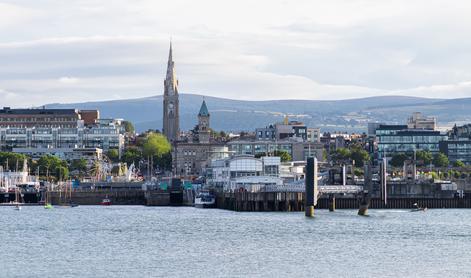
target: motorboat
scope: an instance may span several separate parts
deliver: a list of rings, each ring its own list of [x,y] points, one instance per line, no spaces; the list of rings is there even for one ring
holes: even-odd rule
[[[108,198],[104,198],[101,203],[101,205],[106,206],[110,206],[111,204],[111,200]]]
[[[214,208],[216,204],[216,200],[215,195],[208,191],[203,191],[199,193],[198,193],[195,198],[195,203],[194,203],[196,208]]]
[[[411,213],[412,212],[424,211],[423,212],[427,211],[427,207],[421,207],[416,203],[414,203],[413,206],[415,208],[411,209]]]

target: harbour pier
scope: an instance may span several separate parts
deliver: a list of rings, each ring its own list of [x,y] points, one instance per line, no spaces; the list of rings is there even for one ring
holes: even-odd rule
[[[300,212],[305,211],[304,198],[304,194],[297,192],[236,192],[232,193],[219,193],[217,196],[217,208],[235,211],[254,212],[279,211],[283,212],[296,211]],[[462,198],[413,198],[404,197],[402,198],[389,198],[386,205],[381,198],[371,198],[369,206],[370,209],[412,209],[415,202],[423,207],[432,209],[437,208],[471,208],[471,198],[466,199]],[[337,196],[335,199],[335,209],[359,209],[361,200],[360,196],[354,197],[345,197]],[[328,195],[319,197],[314,209],[330,209],[332,205],[332,200]]]

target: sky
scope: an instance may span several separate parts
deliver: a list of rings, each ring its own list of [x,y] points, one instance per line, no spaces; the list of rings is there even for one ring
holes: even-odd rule
[[[389,95],[401,95],[436,98],[450,98],[471,97],[471,1],[373,0],[331,0],[327,1],[307,0],[213,0],[184,1],[136,0],[0,0],[0,106],[29,107],[49,103],[64,103],[145,97],[162,94],[170,38],[173,43],[173,53],[181,93],[194,93],[226,98],[250,100],[285,99],[339,99]]]

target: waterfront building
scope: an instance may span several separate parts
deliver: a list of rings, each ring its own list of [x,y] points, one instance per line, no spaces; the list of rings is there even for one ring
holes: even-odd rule
[[[13,148],[12,152],[28,155],[31,159],[36,160],[40,159],[43,155],[51,155],[56,156],[60,158],[69,162],[74,160],[85,159],[89,167],[94,165],[96,161],[101,161],[103,158],[103,150],[99,148]]]
[[[419,112],[415,112],[411,115],[412,116],[408,118],[407,125],[409,129],[415,129],[432,130],[436,130],[437,125],[436,123],[437,121],[435,117],[428,117],[421,115],[423,114]]]
[[[0,108],[0,127],[3,128],[65,128],[73,128],[77,127],[77,123],[81,118],[81,113],[76,109],[44,109],[46,108],[38,109],[12,109],[9,107]]]
[[[167,67],[166,78],[164,82],[163,109],[163,134],[167,137],[170,142],[175,142],[179,137],[180,132],[179,125],[179,101],[178,84],[178,80],[176,76],[175,68],[175,64],[173,60],[172,51],[172,45],[170,44],[169,54]]]
[[[278,186],[283,184],[283,180],[279,177],[280,165],[280,157],[266,157],[256,158],[251,155],[236,155],[222,159],[212,160],[208,166],[206,172],[206,179],[208,184],[217,188],[221,188],[225,191],[238,191],[242,190],[247,191],[258,191],[262,189],[266,186]]]
[[[445,140],[446,140],[446,135],[442,134],[438,131],[422,129],[409,129],[407,125],[380,125],[376,130],[376,132],[378,159],[382,159],[384,157],[391,157],[393,153],[406,152],[413,152],[417,150],[424,150],[429,151],[434,154],[439,152],[439,142]]]
[[[184,176],[193,176],[197,177],[203,175],[204,170],[212,159],[220,159],[228,156],[229,152],[227,147],[224,142],[220,142],[211,137],[210,130],[210,115],[205,101],[203,101],[197,116],[198,120],[198,124],[193,133],[174,142],[172,153],[173,171],[175,175]]]
[[[277,151],[285,151],[291,155],[293,161],[305,160],[309,157],[316,157],[319,161],[323,159],[323,155],[324,149],[322,143],[304,142],[300,142],[292,139],[263,141],[259,140],[248,140],[240,139],[229,141],[227,144],[230,152],[239,155],[252,155],[256,156],[273,154]]]
[[[468,124],[458,127],[455,125],[452,130],[448,131],[448,140],[440,142],[440,151],[448,156],[449,161],[453,163],[453,162],[460,161],[468,165],[471,165],[471,124]]]
[[[110,149],[118,149],[120,152],[124,147],[124,129],[121,119],[100,119],[98,111],[87,110],[81,111],[74,109],[15,109],[5,108],[0,111],[0,150],[5,151],[11,151],[14,149],[31,149],[27,152],[34,153],[39,153],[38,149],[61,149],[65,148],[69,149],[80,148],[99,148],[107,151]]]
[[[257,140],[275,140],[296,139],[299,141],[307,141],[307,128],[305,124],[301,122],[295,121],[289,121],[287,116],[282,123],[278,123],[268,126],[264,128],[257,128],[255,134]]]

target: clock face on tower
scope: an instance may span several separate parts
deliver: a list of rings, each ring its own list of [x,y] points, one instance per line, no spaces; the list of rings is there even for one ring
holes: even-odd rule
[[[168,105],[168,114],[173,114],[174,106],[172,102],[171,101]]]

